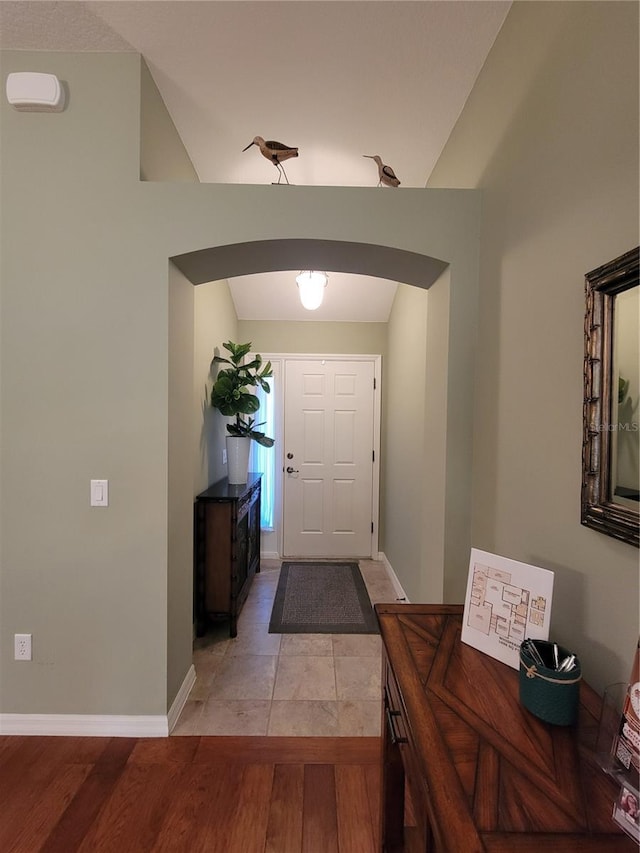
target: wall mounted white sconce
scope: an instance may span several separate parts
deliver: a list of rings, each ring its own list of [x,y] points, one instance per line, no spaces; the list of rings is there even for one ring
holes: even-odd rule
[[[328,278],[325,272],[307,270],[301,272],[296,278],[301,302],[304,308],[308,310],[316,310],[322,303],[324,295],[324,290],[327,284]]]
[[[8,102],[16,109],[21,111],[54,112],[61,112],[64,108],[65,96],[63,88],[58,78],[52,74],[36,72],[12,72],[7,76],[6,85],[6,94]]]

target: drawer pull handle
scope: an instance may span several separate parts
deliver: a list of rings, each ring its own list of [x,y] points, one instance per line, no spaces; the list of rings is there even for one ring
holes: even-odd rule
[[[400,716],[401,711],[392,711],[388,706],[385,708],[387,721],[392,745],[399,744],[408,743],[408,739],[405,737],[399,737],[396,732],[393,718],[396,716]]]

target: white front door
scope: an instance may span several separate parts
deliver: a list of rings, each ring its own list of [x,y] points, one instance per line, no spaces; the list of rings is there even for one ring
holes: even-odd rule
[[[319,359],[287,360],[285,369],[284,420],[284,555],[303,557],[363,557],[372,556],[374,420],[374,360],[339,360]]]

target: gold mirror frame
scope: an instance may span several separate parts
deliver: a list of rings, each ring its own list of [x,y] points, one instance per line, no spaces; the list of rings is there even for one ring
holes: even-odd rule
[[[586,305],[584,334],[585,338],[583,423],[581,524],[639,547],[639,510],[613,502],[611,478],[612,431],[617,425],[611,423],[614,359],[614,317],[615,299],[617,294],[639,285],[639,248],[635,248],[616,259],[586,274],[585,281]]]

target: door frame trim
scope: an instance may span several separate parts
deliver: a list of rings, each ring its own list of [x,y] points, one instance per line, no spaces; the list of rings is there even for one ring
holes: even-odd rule
[[[283,392],[275,401],[276,424],[275,445],[278,455],[276,462],[276,489],[275,502],[276,518],[275,539],[267,550],[271,552],[275,546],[279,557],[283,558],[283,524],[284,504],[283,475],[285,462],[284,457],[284,369],[286,361],[328,361],[373,362],[375,386],[373,401],[373,448],[374,456],[372,474],[372,495],[371,516],[373,524],[370,540],[370,557],[376,559],[379,552],[380,484],[381,424],[381,400],[382,354],[299,353],[283,353],[261,352],[263,361],[270,360],[274,365],[279,364],[279,377]]]

